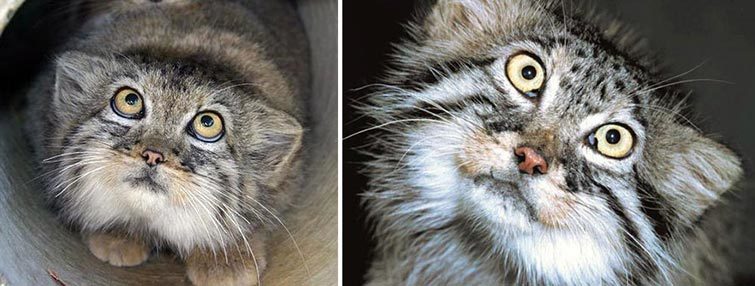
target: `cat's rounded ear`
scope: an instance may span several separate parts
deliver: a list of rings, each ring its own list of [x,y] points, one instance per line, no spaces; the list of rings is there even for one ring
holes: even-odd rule
[[[721,194],[732,188],[735,183],[739,180],[743,173],[740,159],[735,153],[725,146],[703,135],[699,131],[689,127],[675,124],[668,124],[664,126],[656,127],[653,135],[649,137],[646,143],[646,150],[643,162],[640,166],[640,174],[658,194],[664,197],[669,205],[680,218],[690,222],[696,220],[704,211],[718,200]]]
[[[95,85],[106,71],[106,60],[98,56],[91,55],[76,51],[69,51],[58,56],[55,62],[55,81],[54,85],[53,106],[57,109],[68,109],[73,106],[82,105],[88,100],[87,95],[89,90],[92,90]]]
[[[277,185],[283,179],[285,174],[290,173],[285,170],[293,167],[292,163],[298,154],[302,144],[303,130],[302,126],[297,119],[284,112],[272,109],[268,109],[263,115],[262,124],[256,134],[254,151],[250,155],[259,174],[265,182],[272,185]]]

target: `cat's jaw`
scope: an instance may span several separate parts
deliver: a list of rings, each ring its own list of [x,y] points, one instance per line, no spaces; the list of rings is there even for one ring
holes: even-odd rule
[[[623,243],[620,222],[615,220],[601,220],[612,212],[598,199],[593,196],[567,191],[563,167],[555,163],[548,173],[534,176],[518,172],[515,157],[492,145],[486,145],[476,141],[477,150],[487,150],[483,157],[476,157],[478,165],[486,161],[509,165],[507,170],[501,169],[492,173],[489,168],[480,168],[480,172],[470,173],[474,166],[460,164],[459,156],[469,156],[464,150],[472,150],[457,142],[436,140],[432,142],[432,148],[425,149],[424,143],[414,143],[413,155],[408,155],[404,158],[409,170],[423,170],[411,172],[411,182],[422,197],[448,211],[448,213],[437,212],[433,215],[448,216],[462,215],[474,218],[490,234],[492,248],[501,251],[499,257],[517,258],[519,264],[543,277],[549,277],[556,281],[592,281],[599,283],[615,279],[613,273],[623,273],[629,258],[628,251]],[[498,143],[516,144],[513,138],[499,138]],[[429,135],[421,132],[414,134],[409,134],[408,138],[418,138]],[[497,162],[490,154],[505,154],[509,156],[499,156]],[[447,151],[453,148],[465,149],[457,152]],[[510,151],[510,146],[503,148]]]
[[[477,185],[471,180],[459,177],[451,178],[427,177],[420,181],[434,182],[432,190],[427,185],[419,187],[424,196],[431,196],[437,198],[445,197],[444,201],[435,201],[439,209],[447,209],[450,213],[435,212],[437,216],[454,216],[450,210],[454,209],[477,219],[487,221],[481,225],[489,234],[490,240],[484,243],[501,252],[493,255],[500,258],[501,266],[510,264],[504,258],[513,259],[527,271],[555,283],[571,283],[575,285],[587,281],[602,283],[616,279],[613,273],[623,273],[629,258],[627,249],[621,242],[621,234],[617,231],[619,222],[597,222],[592,225],[578,225],[576,219],[557,206],[547,205],[554,202],[548,198],[542,198],[537,203],[541,204],[537,214],[541,219],[535,218],[526,211],[519,196],[512,194],[530,190],[500,189],[491,190],[485,185]],[[548,224],[548,215],[575,219],[570,226]],[[551,188],[556,191],[553,186],[543,187],[548,182],[531,182],[532,188]],[[443,182],[455,182],[445,188],[438,186]],[[440,169],[444,164],[434,163],[435,168]],[[554,213],[547,214],[546,210]]]
[[[181,171],[163,165],[148,167],[142,161],[132,158],[123,157],[94,166],[89,166],[82,169],[82,173],[88,173],[76,185],[65,191],[66,200],[75,201],[75,205],[64,210],[64,215],[77,222],[88,232],[106,229],[113,225],[120,225],[137,233],[141,232],[145,235],[154,237],[171,245],[180,253],[188,253],[197,246],[212,249],[219,249],[232,242],[232,236],[227,233],[222,222],[217,221],[215,210],[205,203],[201,203],[197,198],[209,200],[213,195],[209,189],[192,187],[190,175],[179,180],[176,176],[182,175]],[[153,183],[149,184],[144,183],[134,184],[135,176],[149,174]]]
[[[522,198],[514,194],[533,190],[498,189],[492,190],[482,186],[476,186],[472,183],[461,183],[444,190],[440,189],[426,190],[437,195],[445,193],[457,197],[462,207],[458,209],[479,220],[488,221],[483,228],[490,234],[490,240],[486,244],[500,252],[492,256],[501,257],[501,265],[508,265],[504,258],[513,259],[528,271],[556,283],[571,283],[575,285],[587,281],[602,283],[616,278],[613,274],[627,272],[626,265],[629,259],[628,251],[622,242],[617,221],[605,222],[596,222],[592,225],[581,224],[565,207],[554,206],[555,201],[550,198],[542,198],[535,202],[542,205],[537,208],[536,217],[529,213],[523,205]],[[556,219],[571,218],[570,225],[552,225],[561,222]],[[538,183],[533,183],[533,187],[537,188]],[[446,202],[449,206],[454,203]]]

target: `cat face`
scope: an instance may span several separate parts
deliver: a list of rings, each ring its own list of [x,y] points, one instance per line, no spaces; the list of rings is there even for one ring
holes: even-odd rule
[[[446,240],[472,253],[476,259],[506,265],[512,273],[526,273],[522,279],[567,283],[619,281],[638,272],[648,276],[668,266],[666,242],[681,237],[741,174],[740,162],[731,151],[707,138],[691,126],[684,123],[678,101],[666,92],[636,57],[589,26],[569,18],[568,24],[548,7],[516,1],[440,1],[413,30],[415,40],[402,44],[397,63],[388,80],[391,86],[373,96],[367,112],[388,130],[377,142],[382,151],[374,162],[370,210],[378,222],[378,240],[389,244],[405,235],[413,240]]]
[[[232,81],[240,77],[199,57],[184,57],[177,59],[135,51],[117,55],[91,55],[79,52],[68,52],[59,58],[51,113],[54,129],[49,144],[52,151],[47,161],[53,175],[51,194],[62,208],[65,215],[91,230],[120,226],[144,231],[178,244],[180,251],[199,245],[214,247],[232,242],[244,231],[262,226],[274,214],[270,211],[272,195],[268,189],[277,185],[284,167],[299,147],[301,128],[296,119],[267,105],[253,83],[239,84]]]

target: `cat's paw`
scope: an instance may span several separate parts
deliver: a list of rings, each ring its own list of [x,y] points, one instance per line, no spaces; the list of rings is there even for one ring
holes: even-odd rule
[[[99,259],[112,265],[122,267],[135,266],[141,264],[149,258],[150,251],[150,247],[140,241],[132,239],[115,236],[108,234],[97,233],[89,235],[86,239],[88,247],[91,253]]]
[[[264,244],[259,238],[250,240],[250,248],[233,251],[222,254],[215,254],[211,252],[199,250],[193,252],[186,261],[186,269],[189,280],[196,286],[216,285],[225,286],[252,286],[259,285],[259,281],[260,277],[266,268],[267,262],[265,253]]]

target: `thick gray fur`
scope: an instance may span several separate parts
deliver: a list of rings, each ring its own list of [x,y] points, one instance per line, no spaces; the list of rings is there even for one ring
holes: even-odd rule
[[[721,203],[721,196],[730,191],[742,175],[740,159],[730,149],[706,136],[684,117],[684,102],[671,87],[664,86],[674,79],[661,75],[637,38],[617,22],[589,13],[567,9],[572,6],[556,1],[490,0],[439,0],[409,26],[411,37],[399,45],[383,84],[362,109],[376,121],[375,144],[366,151],[375,157],[366,169],[371,179],[366,201],[378,247],[368,275],[368,285],[725,285],[734,282],[724,255],[730,254],[735,227],[726,222],[734,212]],[[546,85],[537,99],[528,100],[512,86],[505,74],[505,63],[512,55],[525,51],[540,58],[546,71]],[[620,123],[634,130],[635,144],[630,156],[618,160],[602,156],[586,144],[586,135],[605,123]],[[549,173],[535,176],[518,172],[514,147],[527,146],[538,148],[549,162]]]
[[[294,11],[287,3],[264,1],[168,1],[160,4],[114,1],[107,3],[124,7],[103,6],[78,36],[67,45],[47,74],[43,75],[30,93],[32,108],[26,117],[38,159],[53,156],[68,148],[74,148],[83,133],[90,133],[90,139],[109,144],[118,144],[117,127],[104,124],[95,117],[107,118],[109,95],[107,95],[108,81],[127,78],[133,83],[150,77],[165,80],[160,83],[141,85],[151,91],[142,96],[154,103],[155,111],[164,108],[176,111],[197,105],[196,97],[203,89],[225,104],[222,108],[228,128],[226,138],[231,140],[235,154],[264,153],[253,160],[242,156],[234,157],[237,169],[226,168],[228,180],[255,182],[250,189],[236,189],[235,211],[247,213],[242,228],[247,235],[264,235],[278,225],[273,216],[286,210],[297,191],[301,175],[299,165],[302,124],[305,118],[304,100],[309,90],[309,72],[306,39]],[[63,281],[75,284],[142,284],[150,282],[186,282],[181,268],[165,258],[157,259],[141,270],[115,269],[97,262],[78,241],[64,238],[72,235],[45,208],[40,190],[45,190],[51,181],[64,179],[42,175],[33,180],[28,176],[35,165],[34,160],[23,163],[8,157],[2,168],[11,182],[5,182],[3,201],[11,205],[28,205],[31,209],[7,207],[11,215],[1,217],[8,219],[5,237],[16,238],[25,237],[29,240],[3,239],[3,257],[18,257],[16,267],[3,265],[0,270],[12,285],[40,285],[51,281],[47,270],[57,272]],[[205,169],[214,164],[228,164],[230,149],[212,149],[214,155],[226,151],[226,155],[210,156],[199,154],[190,139],[181,141],[179,136],[175,146],[182,159],[205,161],[193,167],[207,176],[218,175]],[[187,255],[187,243],[160,240],[160,235],[133,225],[108,222],[100,230],[116,228]],[[59,209],[62,218],[78,229],[90,230],[97,222],[70,216],[76,202],[62,196],[56,198],[53,190],[47,188],[49,198]],[[10,127],[3,126],[8,132],[3,148],[23,147],[19,134]],[[161,114],[155,112],[152,123],[178,123],[181,119],[168,112]],[[154,133],[166,132],[175,126],[156,124],[139,128]],[[271,211],[252,209],[247,195],[260,201]],[[173,4],[197,6],[175,8]],[[201,247],[220,247],[211,243]],[[143,7],[139,5],[161,5],[157,7]],[[57,137],[54,133],[73,135]]]

